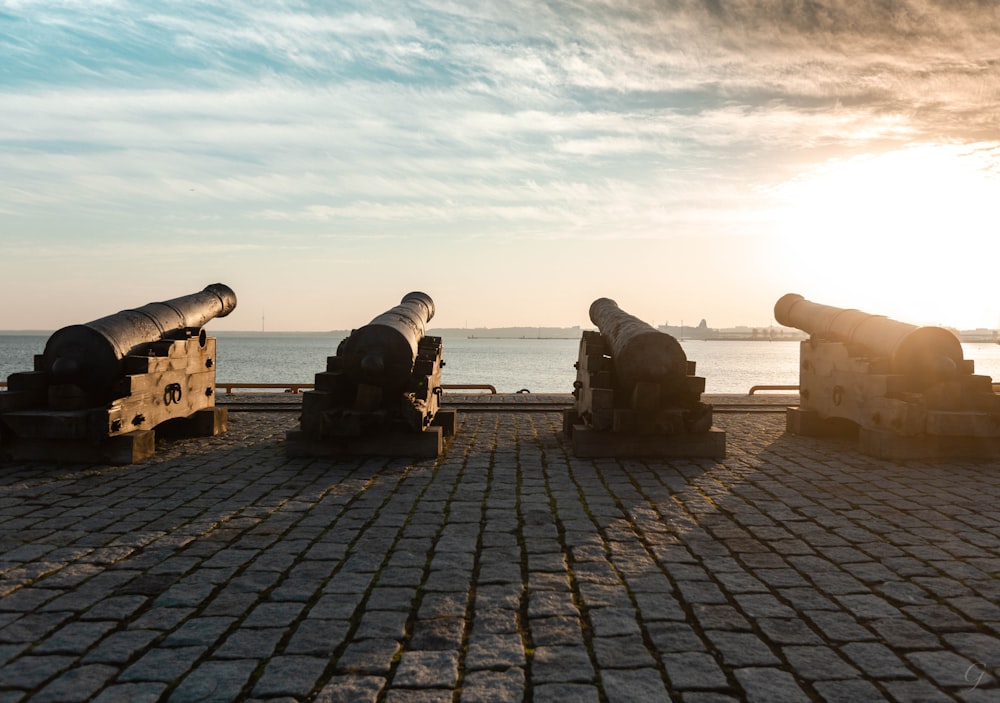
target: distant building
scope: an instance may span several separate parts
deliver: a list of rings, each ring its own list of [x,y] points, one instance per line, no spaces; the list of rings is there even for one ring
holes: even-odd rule
[[[799,341],[809,336],[798,329],[779,326],[756,327],[740,326],[729,328],[709,328],[706,320],[702,319],[697,326],[675,325],[666,324],[658,326],[658,330],[671,335],[680,340],[758,341]]]

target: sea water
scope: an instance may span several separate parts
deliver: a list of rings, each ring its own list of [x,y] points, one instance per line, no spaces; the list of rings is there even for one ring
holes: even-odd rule
[[[446,385],[492,385],[502,394],[524,390],[534,393],[570,393],[574,379],[580,339],[492,338],[443,337],[443,380]],[[217,339],[217,381],[239,383],[313,383],[315,373],[325,370],[326,358],[335,354],[337,346],[346,333],[244,333],[210,331]],[[688,359],[696,363],[696,373],[706,379],[706,392],[712,394],[746,393],[754,385],[795,385],[798,381],[799,344],[787,341],[718,341],[680,340]],[[15,372],[32,370],[32,357],[43,352],[48,333],[0,333],[0,381]],[[967,343],[963,345],[965,358],[974,360],[976,372],[1000,381],[1000,344]]]

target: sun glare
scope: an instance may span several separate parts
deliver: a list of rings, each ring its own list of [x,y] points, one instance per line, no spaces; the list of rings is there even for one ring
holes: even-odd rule
[[[963,328],[1000,326],[1000,299],[995,282],[1000,256],[1000,144],[917,144],[900,150],[828,162],[776,188],[782,244],[781,258],[795,291],[815,301],[842,307],[854,307],[917,324],[939,324]]]

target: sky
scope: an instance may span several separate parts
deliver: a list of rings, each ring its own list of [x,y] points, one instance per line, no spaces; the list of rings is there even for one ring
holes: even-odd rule
[[[438,308],[430,327],[592,326],[586,314],[592,300],[606,296],[650,324],[769,325],[777,299],[791,291],[819,303],[856,308],[917,324],[997,328],[1000,320],[1000,3],[987,0],[566,0],[324,2],[264,1],[0,0],[0,329],[49,330],[225,283],[238,293],[237,310],[208,329],[315,331],[358,328],[414,290],[428,292]]]

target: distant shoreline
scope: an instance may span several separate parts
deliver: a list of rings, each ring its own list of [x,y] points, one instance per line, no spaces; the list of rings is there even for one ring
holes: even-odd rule
[[[526,332],[527,328],[515,328],[509,332],[506,328],[480,328],[484,334],[476,334],[474,330],[458,328],[427,329],[427,334],[440,337],[493,340],[579,340],[584,330],[580,328],[564,328],[553,334],[553,328],[543,329],[541,334]],[[761,332],[757,336],[726,333],[710,336],[681,336],[672,334],[678,341],[719,342],[800,342],[809,338],[804,332],[795,332],[772,336]],[[258,337],[262,336],[279,337],[307,336],[344,338],[350,335],[351,330],[305,331],[231,330],[213,330],[209,324],[206,329],[209,334],[216,337]],[[978,344],[999,344],[998,339],[980,330],[959,331],[958,335],[961,343]],[[23,336],[48,338],[55,330],[0,330],[0,336]]]

